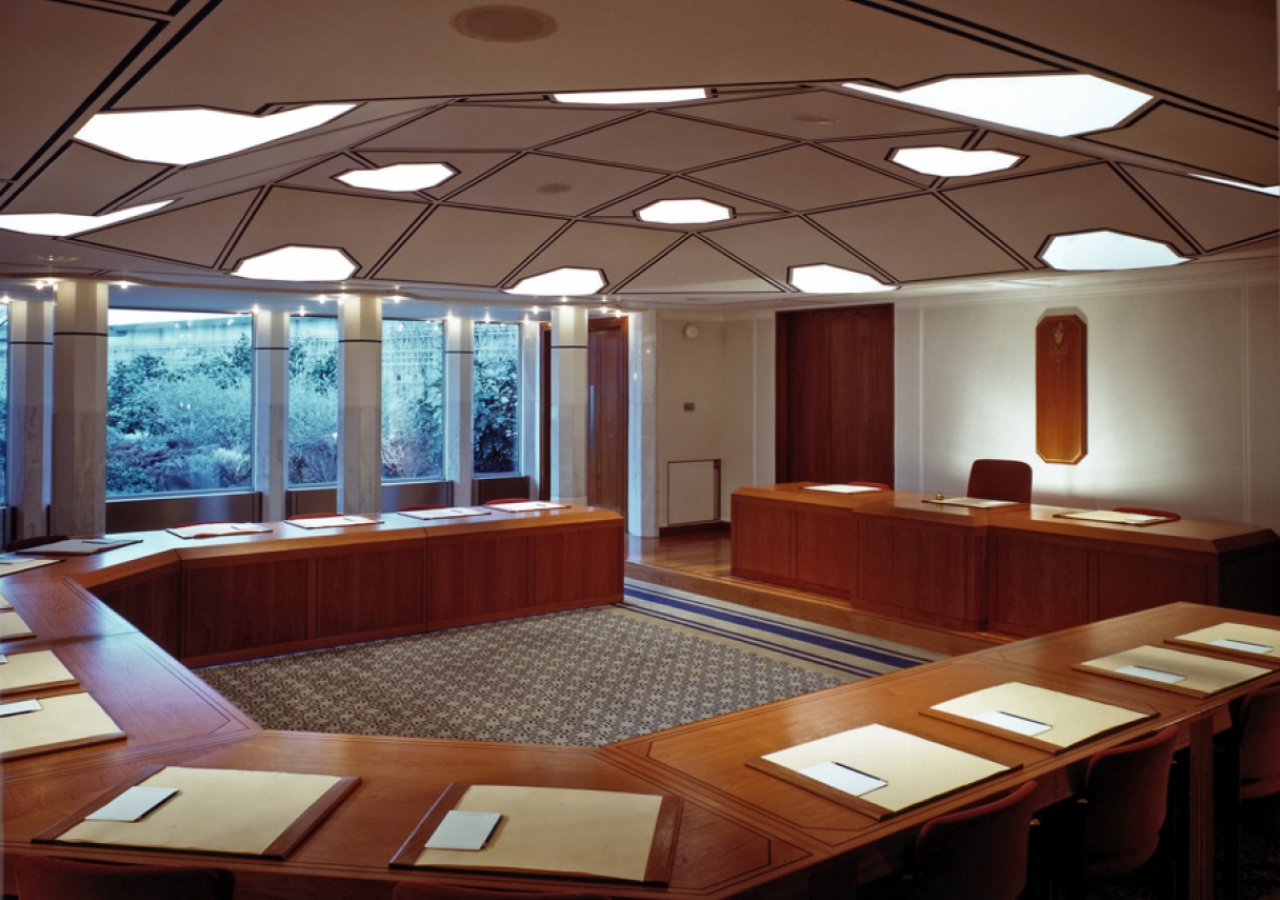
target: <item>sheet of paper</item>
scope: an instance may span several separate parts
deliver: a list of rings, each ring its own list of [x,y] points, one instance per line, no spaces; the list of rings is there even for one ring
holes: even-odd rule
[[[1171,641],[1175,643],[1186,643],[1218,647],[1218,648],[1260,657],[1280,658],[1280,629],[1276,629],[1231,622],[1226,622],[1176,636]]]
[[[167,529],[170,534],[186,539],[270,532],[270,528],[253,523],[241,523],[221,522],[219,523],[203,523]]]
[[[976,716],[974,720],[1025,736],[1034,736],[1050,730],[1052,726],[1048,724],[1031,719],[997,710],[993,710]]]
[[[336,515],[305,519],[286,519],[287,524],[307,529],[317,529],[358,525],[366,525],[377,524],[379,520],[357,515]]]
[[[42,709],[40,702],[34,699],[19,701],[7,703],[0,703],[0,718],[2,718],[29,713],[38,712]]]
[[[1128,675],[1165,684],[1174,684],[1186,680],[1186,676],[1174,673],[1138,665],[1127,665],[1114,670],[1119,674]]]
[[[490,504],[490,508],[512,513],[554,509],[567,508],[567,504],[554,503],[545,501],[523,501],[525,502]]]
[[[39,650],[11,654],[7,662],[0,666],[0,692],[9,693],[39,689],[75,685],[77,681],[70,671],[65,667],[52,650]]]
[[[34,633],[28,625],[16,611],[11,609],[4,611],[0,611],[0,640],[7,640],[34,637]]]
[[[963,497],[949,497],[941,499],[925,499],[921,502],[942,505],[949,505],[974,508],[996,508],[1017,504],[1012,501],[1005,501]]]
[[[85,821],[137,822],[161,804],[178,793],[177,789],[169,788],[146,787],[138,785],[132,787],[116,798],[94,812],[85,817]]]
[[[479,851],[483,848],[498,825],[502,817],[500,813],[479,812],[459,810],[454,809],[448,812],[441,823],[424,845],[429,849],[469,851]]]
[[[925,711],[926,715],[935,713],[986,724],[1015,735],[1034,738],[1037,746],[1044,744],[1064,749],[1112,730],[1150,717],[1151,713],[1137,711],[1019,682],[1006,682],[942,702]]]
[[[69,539],[18,551],[19,554],[34,555],[66,555],[71,556],[90,555],[134,544],[141,543],[140,539]]]
[[[10,575],[44,566],[51,565],[61,560],[55,559],[27,558],[14,555],[10,556],[0,557],[0,577]]]
[[[401,515],[421,520],[433,520],[462,517],[483,516],[490,515],[489,510],[460,507],[426,510],[420,510],[400,511]]]
[[[823,485],[807,486],[802,489],[806,490],[840,494],[853,494],[867,492],[873,492],[881,489],[875,487],[835,484]]]
[[[1060,518],[1118,524],[1135,525],[1147,525],[1170,520],[1166,517],[1135,513],[1125,513],[1112,510],[1083,510],[1073,512],[1056,514],[1054,518]]]
[[[1270,654],[1274,652],[1275,647],[1226,638],[1220,638],[1208,642],[1209,645],[1240,652],[1255,654]]]
[[[860,797],[888,785],[885,780],[837,762],[830,761],[801,769],[800,773],[820,782],[854,796]]]

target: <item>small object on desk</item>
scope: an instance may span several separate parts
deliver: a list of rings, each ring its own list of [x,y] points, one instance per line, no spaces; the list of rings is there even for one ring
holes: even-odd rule
[[[284,520],[288,524],[306,529],[318,529],[359,525],[366,525],[379,524],[380,520],[363,516],[345,514],[310,518],[288,519]]]
[[[568,504],[550,502],[546,501],[523,501],[508,503],[491,503],[486,505],[493,509],[513,513],[567,508]]]
[[[829,761],[799,770],[801,774],[856,797],[860,797],[878,789],[887,786],[888,782],[873,775],[861,771],[839,762]]]
[[[1034,736],[1050,730],[1052,726],[1043,722],[998,710],[992,710],[974,717],[976,721],[986,724],[1024,736]]]
[[[941,501],[946,499],[942,492],[937,492],[934,499],[937,501]]]
[[[425,844],[425,848],[443,850],[480,851],[489,840],[502,818],[500,813],[456,810],[450,810]]]
[[[85,821],[137,822],[178,793],[177,788],[149,787],[135,785],[85,817]]]
[[[175,527],[167,529],[169,533],[184,539],[189,539],[269,532],[270,528],[254,523],[211,522],[193,524]]]
[[[0,640],[15,640],[35,637],[35,634],[19,614],[11,608],[7,610],[0,611]]]
[[[1114,670],[1119,674],[1128,675],[1146,680],[1158,682],[1164,684],[1175,684],[1185,680],[1187,676],[1139,665],[1128,665]]]
[[[12,716],[35,712],[39,712],[42,708],[40,702],[34,699],[26,700],[0,704],[0,718],[4,718]]]
[[[0,560],[0,577],[14,574],[31,569],[54,564],[62,560],[56,559],[28,558],[13,556],[2,556]]]
[[[401,510],[398,514],[425,521],[463,517],[486,516],[492,514],[487,510],[463,507],[451,507],[438,509],[418,510]]]
[[[1155,646],[1145,645],[1074,665],[1074,669],[1204,698],[1271,673],[1276,670],[1220,657]]]
[[[1269,654],[1275,651],[1273,646],[1258,644],[1226,638],[1219,638],[1209,642],[1210,646],[1252,654]]]
[[[141,539],[70,539],[16,551],[24,555],[65,555],[69,556],[90,555],[134,544],[141,543]]]

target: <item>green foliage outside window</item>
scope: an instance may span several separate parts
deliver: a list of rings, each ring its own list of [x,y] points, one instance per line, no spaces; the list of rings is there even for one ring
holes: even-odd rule
[[[519,349],[519,325],[506,323],[476,323],[474,327],[473,356],[473,471],[478,474],[513,473],[518,471]]]
[[[382,477],[387,480],[440,478],[442,474],[443,430],[443,329],[440,321],[384,320],[382,348]]]
[[[296,317],[291,322],[290,333],[288,403],[288,484],[293,485],[333,484],[337,482],[338,367],[337,320],[332,318]]]

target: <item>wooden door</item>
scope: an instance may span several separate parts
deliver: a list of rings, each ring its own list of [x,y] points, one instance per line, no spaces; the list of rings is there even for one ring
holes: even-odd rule
[[[588,436],[587,471],[588,504],[613,509],[625,516],[628,490],[627,466],[628,444],[628,377],[626,320],[622,318],[590,319],[588,325]]]

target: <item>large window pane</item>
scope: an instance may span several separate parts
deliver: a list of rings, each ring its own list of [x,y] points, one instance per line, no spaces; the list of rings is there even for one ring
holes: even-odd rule
[[[333,318],[298,316],[291,319],[289,360],[288,439],[288,481],[290,485],[335,484],[337,479],[338,397],[338,338],[337,320]]]
[[[442,473],[443,429],[443,329],[440,321],[384,320],[382,350],[382,475],[385,480],[439,478]]]
[[[473,441],[474,473],[479,474],[512,473],[518,472],[519,325],[503,323],[476,323],[474,327],[473,386]]]
[[[111,309],[108,314],[107,494],[120,495],[247,489],[251,478],[251,317],[242,315],[211,315]]]

